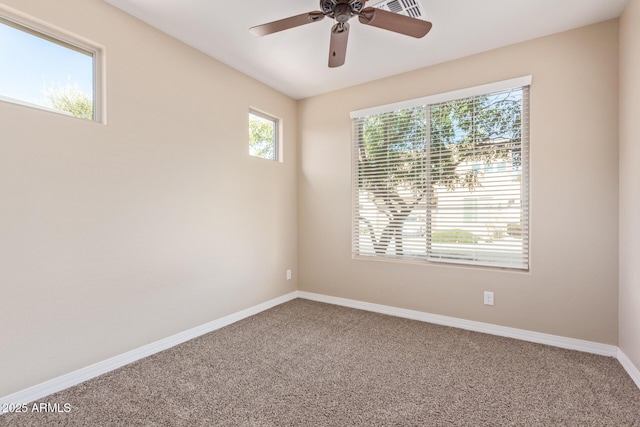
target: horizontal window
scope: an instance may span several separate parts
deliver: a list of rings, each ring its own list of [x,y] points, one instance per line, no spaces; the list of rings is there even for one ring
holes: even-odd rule
[[[362,112],[354,117],[353,246],[353,256],[413,260],[528,269],[528,91],[529,85],[512,87],[513,82],[505,82],[503,89],[495,85],[489,86],[493,91],[455,99],[456,93],[430,98],[440,101],[415,105],[391,106],[389,112],[379,108],[371,113]]]
[[[42,109],[53,111],[87,120],[100,120],[99,102],[100,96],[97,74],[99,56],[98,49],[64,35],[57,36],[53,32],[14,18],[0,16],[0,93],[0,100]]]

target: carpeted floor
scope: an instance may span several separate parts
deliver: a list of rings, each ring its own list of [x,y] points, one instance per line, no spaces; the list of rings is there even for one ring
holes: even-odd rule
[[[615,359],[298,299],[287,303],[41,400],[37,403],[58,404],[62,412],[0,415],[0,425],[13,426],[63,425],[70,426],[458,426],[640,426],[640,391]]]

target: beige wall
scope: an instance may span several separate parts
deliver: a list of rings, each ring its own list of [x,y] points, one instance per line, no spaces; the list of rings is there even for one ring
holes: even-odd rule
[[[299,186],[298,190],[300,289],[307,291],[434,313],[615,345],[618,338],[618,49],[618,20],[606,22],[511,46],[301,101],[299,108],[300,149]],[[530,74],[534,77],[531,93],[531,267],[529,273],[437,265],[421,265],[351,259],[351,172],[350,111]],[[495,291],[495,307],[483,306],[484,290]]]
[[[640,81],[640,25],[640,0],[630,0],[620,20],[621,63],[620,72],[620,279],[619,302],[620,318],[619,347],[629,357],[636,367],[640,370],[640,167]]]
[[[151,28],[99,0],[2,0],[0,8],[11,8],[92,40],[106,48],[107,126],[0,102],[0,206],[0,343],[0,397],[297,289],[612,344],[618,344],[618,105],[621,109],[620,214],[620,347],[640,367],[639,272],[637,265],[640,249],[630,237],[638,235],[638,171],[632,161],[640,157],[635,130],[638,114],[638,54],[638,0],[631,0],[619,29],[616,20],[516,45],[302,101],[294,101]],[[531,218],[531,272],[523,273],[496,270],[351,260],[350,252],[351,218],[350,111],[532,73],[531,112],[532,199]],[[284,163],[269,162],[247,156],[247,112],[250,105],[284,119]],[[618,101],[618,34],[622,42],[621,95]],[[482,291],[495,291],[495,307],[482,306]],[[285,281],[285,269],[294,269],[293,281]]]
[[[295,290],[297,274],[296,195],[296,102],[155,30],[99,0],[2,0],[1,8],[9,7],[96,42],[106,48],[108,126],[0,102],[0,343],[0,397]],[[284,163],[279,163],[248,157],[248,113],[249,105],[284,119]],[[285,281],[286,268],[294,269],[294,280]]]

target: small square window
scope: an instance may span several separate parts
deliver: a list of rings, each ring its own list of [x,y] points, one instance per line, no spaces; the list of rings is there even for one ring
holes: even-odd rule
[[[271,160],[278,160],[278,119],[269,116],[250,109],[249,116],[249,154],[253,156]]]
[[[100,89],[96,77],[97,73],[98,49],[64,35],[59,36],[54,32],[36,25],[20,22],[12,17],[0,16],[0,93],[0,100],[56,112],[88,120],[101,120],[99,109]]]

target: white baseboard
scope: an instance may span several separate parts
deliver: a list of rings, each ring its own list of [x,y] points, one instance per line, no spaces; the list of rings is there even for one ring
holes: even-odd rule
[[[297,298],[305,299],[374,312],[399,317],[511,338],[617,358],[640,389],[640,372],[620,349],[615,346],[518,329],[406,309],[301,291],[295,291],[288,294],[163,339],[122,354],[0,398],[0,409],[9,405],[29,403],[76,385],[136,361],[234,323],[238,321]]]
[[[416,311],[354,300],[335,297],[301,291],[297,294],[300,298],[358,309],[431,323],[511,338],[585,352],[606,356],[615,357],[619,354],[616,346],[536,332],[474,321]]]
[[[617,356],[618,360],[638,387],[640,390],[640,371],[631,361],[622,350],[619,349]]]
[[[99,376],[136,361],[221,328],[291,300],[297,298],[297,291],[296,291],[207,323],[157,341],[122,354],[36,385],[9,395],[0,398],[0,415],[2,409],[12,404],[24,404],[32,402]]]

